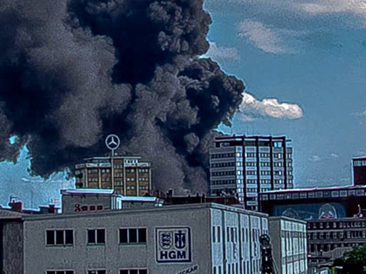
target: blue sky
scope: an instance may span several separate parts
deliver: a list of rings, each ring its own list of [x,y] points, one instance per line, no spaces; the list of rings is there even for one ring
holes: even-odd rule
[[[233,128],[220,127],[224,132],[236,134],[260,134],[287,135],[291,140],[294,148],[295,186],[300,187],[342,185],[351,184],[351,157],[366,155],[366,145],[364,141],[366,130],[366,94],[364,90],[366,83],[365,65],[366,55],[366,2],[359,0],[219,0],[206,0],[205,5],[213,20],[208,37],[211,45],[207,55],[216,60],[227,73],[235,75],[244,81],[247,93],[244,98],[241,110],[233,120]]]

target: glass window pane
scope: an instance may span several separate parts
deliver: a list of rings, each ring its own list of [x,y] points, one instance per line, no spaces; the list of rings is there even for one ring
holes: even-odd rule
[[[128,274],[128,270],[120,270],[120,274]]]
[[[95,234],[95,230],[88,230],[88,243],[96,243]]]
[[[145,228],[141,228],[140,230],[139,228],[139,242],[142,243],[146,243],[146,230]]]
[[[129,242],[127,240],[127,229],[120,229],[120,243],[125,243]]]
[[[147,270],[145,269],[141,269],[143,270],[139,270],[139,274],[147,274]]]
[[[136,243],[137,241],[137,229],[129,229],[129,242],[132,243]]]
[[[65,233],[66,238],[65,243],[68,244],[73,244],[73,231],[71,230],[66,230]]]
[[[46,236],[47,237],[46,242],[48,245],[53,245],[55,244],[54,235],[54,231],[47,231]]]
[[[138,270],[130,270],[130,274],[138,274]]]
[[[56,233],[56,244],[64,244],[64,231],[62,230],[57,230]]]
[[[64,273],[69,274],[74,274],[74,271],[67,271]]]
[[[98,229],[97,232],[97,243],[105,243],[105,230],[103,229]]]

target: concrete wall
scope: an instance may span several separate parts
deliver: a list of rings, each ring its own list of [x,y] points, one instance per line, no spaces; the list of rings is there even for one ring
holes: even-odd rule
[[[193,204],[189,205],[178,205],[159,208],[137,210],[107,211],[98,213],[40,216],[25,217],[24,249],[26,274],[43,273],[47,270],[73,270],[77,273],[86,273],[87,270],[104,269],[111,273],[118,273],[118,269],[147,268],[149,274],[206,273],[222,274],[259,273],[261,263],[259,237],[262,233],[268,231],[267,215],[218,204]],[[160,230],[179,229],[190,229],[190,236],[191,260],[187,262],[158,262],[158,250],[162,248]],[[69,246],[58,245],[50,246],[46,245],[46,231],[54,229],[72,229],[74,234],[74,244]],[[147,228],[147,239],[146,244],[119,244],[119,228]],[[106,239],[105,244],[91,245],[87,243],[87,230],[104,228],[106,232]]]
[[[197,273],[209,273],[211,269],[210,251],[210,228],[209,209],[200,207],[186,210],[180,205],[178,210],[170,210],[165,208],[141,211],[131,210],[105,213],[61,215],[49,218],[28,218],[25,222],[25,274],[43,273],[48,269],[71,269],[78,273],[86,273],[86,270],[97,269],[107,269],[109,273],[117,273],[120,268],[148,268],[149,274],[168,273],[176,273],[197,265],[201,272]],[[191,239],[192,261],[185,263],[156,263],[156,253],[158,237],[156,234],[157,228],[171,228],[174,227],[189,227],[191,231]],[[72,229],[74,233],[74,246],[45,246],[46,229]],[[147,228],[147,244],[119,244],[119,228],[137,228],[142,227]],[[102,245],[87,245],[87,229],[106,228],[106,243]]]
[[[101,210],[107,210],[111,209],[111,199],[112,199],[111,195],[99,194],[100,195],[91,194],[79,195],[81,194],[74,195],[68,194],[62,196],[62,213],[79,213],[83,211],[83,207],[87,206],[87,211],[91,211],[90,205],[95,207],[95,211],[99,211],[98,210],[97,206],[101,206],[104,208]]]
[[[2,265],[4,270],[6,274],[23,274],[24,268],[23,261],[23,222],[16,220],[13,221],[9,220],[0,221],[0,225],[2,228],[2,246],[2,256],[3,261]]]
[[[212,247],[211,251],[212,255],[212,271],[207,273],[219,274],[228,273],[236,274],[243,273],[260,273],[261,261],[259,236],[268,232],[268,225],[267,216],[263,214],[246,211],[226,211],[211,209],[211,225]]]

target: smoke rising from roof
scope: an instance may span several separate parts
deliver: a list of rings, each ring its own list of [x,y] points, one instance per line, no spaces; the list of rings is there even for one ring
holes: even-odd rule
[[[0,135],[0,160],[9,159],[15,161],[21,147],[26,144],[30,153],[32,173],[45,176],[72,166],[86,157],[105,155],[104,138],[111,133],[119,135],[122,142],[121,153],[139,155],[152,162],[154,186],[162,190],[187,188],[193,191],[205,191],[207,187],[207,149],[215,127],[221,122],[228,123],[242,101],[243,83],[234,77],[225,75],[213,60],[197,57],[207,52],[209,45],[206,38],[211,18],[202,8],[202,0],[71,0],[48,1],[0,0],[0,103],[0,124],[2,128]],[[14,135],[18,137],[14,144],[9,144],[8,139]]]

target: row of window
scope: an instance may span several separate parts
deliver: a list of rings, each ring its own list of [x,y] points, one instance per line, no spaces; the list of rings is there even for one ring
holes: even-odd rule
[[[211,164],[211,168],[224,167],[230,167],[235,166],[235,162],[226,162],[222,163],[213,163]]]
[[[255,192],[255,193],[259,190],[256,188],[247,188],[247,190],[246,188],[247,192]]]
[[[315,240],[320,239],[318,240],[331,239],[359,239],[366,238],[366,231],[349,231],[345,232],[322,232],[312,233],[308,233],[308,237],[311,241],[313,239]]]
[[[211,176],[226,176],[235,175],[235,171],[222,171],[218,172],[211,172]]]
[[[319,229],[328,228],[357,228],[366,227],[366,221],[349,221],[345,222],[318,222],[308,223],[307,226],[308,229],[314,229],[321,228]]]
[[[211,158],[231,158],[235,156],[235,154],[233,153],[225,153],[223,154],[211,154]]]
[[[146,228],[123,228],[119,230],[119,243],[124,244],[146,244],[147,235]],[[46,230],[46,245],[74,245],[74,231],[70,229],[66,229],[64,230]],[[87,244],[105,244],[106,237],[106,233],[105,229],[87,229]]]
[[[235,184],[235,180],[218,180],[216,181],[211,181],[211,185],[215,185],[230,184]]]
[[[364,245],[364,243],[339,243],[337,244],[310,244],[310,251],[311,253],[325,251],[325,252],[330,251],[338,247],[351,247],[359,245],[360,246]]]
[[[118,272],[121,274],[147,274],[147,269],[122,269]],[[74,270],[49,270],[45,273],[50,274],[73,274],[75,273]],[[88,274],[105,274],[108,272],[105,270],[88,270]]]

